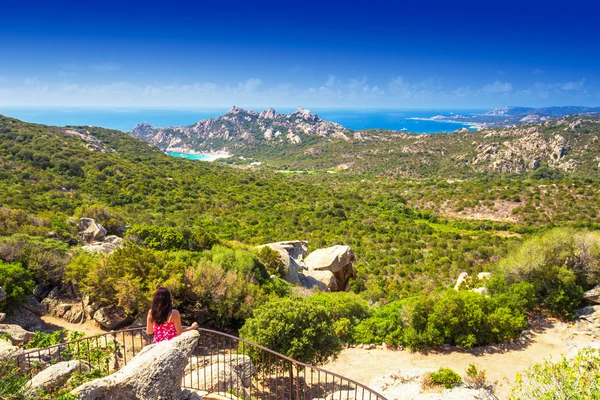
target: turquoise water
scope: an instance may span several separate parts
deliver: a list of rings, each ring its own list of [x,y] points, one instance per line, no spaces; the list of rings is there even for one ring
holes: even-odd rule
[[[126,131],[130,130],[138,123],[147,122],[154,126],[160,127],[169,126],[184,126],[191,125],[203,119],[220,116],[227,112],[227,108],[201,109],[196,110],[168,109],[140,109],[130,108],[108,109],[66,108],[14,108],[0,107],[0,114],[20,119],[24,121],[58,126],[75,125],[85,125],[98,126]],[[413,118],[430,118],[437,115],[449,116],[458,114],[463,115],[481,114],[484,110],[382,110],[322,109],[316,108],[310,110],[319,115],[322,119],[337,122],[348,128],[355,130],[377,128],[420,133],[451,132],[463,127],[471,128],[466,124],[410,119]],[[279,113],[288,113],[296,110],[289,108],[275,108]]]
[[[193,154],[174,152],[166,152],[168,155],[176,157],[180,157],[195,160],[209,161],[213,161],[218,158],[222,158],[221,157],[213,155],[214,154]]]

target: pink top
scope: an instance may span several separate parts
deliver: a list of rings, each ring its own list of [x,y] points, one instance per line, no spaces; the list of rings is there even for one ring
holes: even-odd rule
[[[153,330],[154,334],[153,343],[156,343],[171,339],[178,336],[175,326],[173,321],[171,321],[172,314],[171,314],[168,321],[160,325],[153,322]]]

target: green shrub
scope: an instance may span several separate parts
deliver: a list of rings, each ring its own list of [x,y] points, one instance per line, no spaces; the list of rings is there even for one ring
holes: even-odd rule
[[[329,359],[338,355],[342,348],[341,342],[334,332],[334,323],[330,312],[324,308],[300,298],[269,301],[254,311],[252,318],[248,319],[240,331],[240,337],[268,348],[305,363],[316,365],[324,364]]]
[[[22,391],[29,379],[29,375],[23,372],[16,366],[12,360],[0,360],[0,399],[19,399]]]
[[[592,349],[584,349],[575,357],[571,359],[564,358],[556,363],[546,362],[538,364],[521,374],[517,374],[516,381],[511,389],[510,400],[532,399],[541,400],[564,399],[591,400],[600,398],[600,351]]]
[[[518,309],[512,309],[504,305],[499,299],[468,291],[447,290],[430,296],[416,296],[381,307],[369,318],[361,322],[355,329],[355,338],[360,343],[379,343],[384,342],[391,345],[402,345],[414,350],[450,344],[465,347],[494,343],[516,338],[527,325],[526,316]]]
[[[448,368],[441,367],[439,370],[430,374],[431,382],[435,385],[439,385],[443,386],[447,389],[450,389],[459,384],[462,383],[462,379],[460,375]]]
[[[9,264],[0,260],[0,285],[6,293],[7,296],[5,301],[0,302],[0,309],[3,309],[13,307],[21,303],[26,295],[32,293],[34,286],[34,282],[31,273],[17,263]]]
[[[196,227],[192,229],[185,227],[175,227],[151,225],[135,225],[127,231],[126,237],[139,240],[144,243],[147,247],[158,250],[181,250],[200,251],[209,249],[220,242],[214,234],[202,230]]]
[[[286,265],[283,261],[280,254],[276,251],[267,246],[264,246],[257,251],[257,255],[259,260],[263,264],[270,275],[274,275],[278,277],[284,277],[288,272],[286,269]]]
[[[51,333],[46,333],[42,331],[36,331],[33,338],[26,344],[26,349],[39,348],[44,348],[52,346],[58,344],[62,343],[65,332],[64,330],[58,330]]]
[[[557,228],[537,237],[532,238],[523,243],[517,251],[499,262],[498,267],[500,273],[506,276],[508,283],[527,282],[532,284],[538,299],[553,315],[567,319],[573,319],[576,315],[576,310],[581,303],[584,290],[600,282],[600,232],[593,232],[577,231],[566,228]]]

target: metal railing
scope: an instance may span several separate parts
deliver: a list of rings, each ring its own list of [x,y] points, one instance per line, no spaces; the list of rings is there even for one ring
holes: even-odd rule
[[[41,349],[31,349],[19,354],[15,358],[16,364],[22,371],[34,374],[52,364],[63,361],[80,360],[86,362],[90,367],[101,370],[107,375],[120,369],[145,346],[150,343],[150,338],[145,332],[145,327],[139,327],[109,332],[92,336],[80,338]],[[79,370],[83,373],[84,365],[80,363]]]
[[[311,400],[315,399],[336,400],[386,400],[384,396],[362,384],[340,375],[295,360],[256,344],[225,333],[199,328],[200,336],[196,347],[189,357],[182,381],[182,388],[197,390],[230,398],[273,400]],[[83,338],[40,349],[30,350],[18,355],[16,359],[17,366],[33,375],[50,364],[68,360],[82,360],[94,368],[101,369],[104,375],[117,371],[125,365],[146,345],[150,343],[150,338],[143,327],[122,330]]]

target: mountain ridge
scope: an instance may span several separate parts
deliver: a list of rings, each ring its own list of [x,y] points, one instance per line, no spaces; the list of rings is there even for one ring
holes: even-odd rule
[[[271,107],[260,112],[234,107],[224,115],[199,121],[193,125],[158,128],[145,123],[138,124],[128,133],[134,137],[149,142],[166,151],[180,151],[187,152],[201,150],[224,150],[224,147],[235,147],[246,144],[265,143],[300,143],[307,139],[316,137],[333,138],[349,141],[353,132],[337,123],[323,120],[317,115],[301,107],[289,114],[279,114]]]

